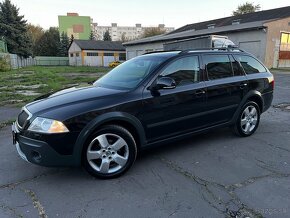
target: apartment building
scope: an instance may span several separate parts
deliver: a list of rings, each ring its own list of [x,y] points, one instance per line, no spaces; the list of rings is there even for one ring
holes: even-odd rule
[[[140,24],[136,24],[135,26],[120,26],[119,27],[117,23],[112,23],[111,26],[101,26],[97,24],[99,23],[93,23],[92,26],[95,36],[96,40],[103,40],[103,36],[106,31],[109,30],[109,32],[112,38],[112,41],[129,41],[133,40],[138,39],[143,35],[145,30],[153,27],[144,27]],[[173,31],[175,27],[167,27],[163,24],[159,24],[158,26],[154,26],[162,30],[163,30],[167,33]]]

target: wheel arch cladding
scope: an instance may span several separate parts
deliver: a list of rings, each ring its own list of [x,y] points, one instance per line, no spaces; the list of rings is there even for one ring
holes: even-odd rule
[[[259,107],[260,113],[264,112],[263,111],[263,100],[261,96],[259,95],[254,95],[250,97],[249,96],[248,101],[252,101],[256,103],[257,103],[257,104]]]
[[[141,146],[146,144],[146,139],[144,129],[140,121],[135,117],[130,114],[123,112],[108,112],[110,113],[103,114],[99,116],[98,116],[85,126],[84,128],[80,133],[77,139],[74,149],[73,154],[76,165],[81,165],[81,157],[83,148],[88,138],[94,132],[98,129],[105,125],[109,125],[113,124],[115,125],[119,125],[127,129],[133,136],[136,142],[137,147],[141,147]]]
[[[240,107],[244,107],[242,106],[248,101],[252,101],[256,102],[259,107],[261,114],[263,111],[263,106],[264,104],[262,95],[259,91],[253,90],[250,91],[246,94],[241,102]]]

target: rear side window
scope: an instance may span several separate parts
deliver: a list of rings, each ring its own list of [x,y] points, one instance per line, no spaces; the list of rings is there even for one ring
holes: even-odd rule
[[[260,63],[255,59],[253,57],[242,55],[235,55],[235,58],[240,62],[246,73],[247,74],[253,74],[257,73],[266,72],[266,68]]]
[[[162,77],[169,77],[175,80],[177,86],[180,86],[195,83],[199,81],[199,65],[198,56],[191,56],[189,57],[184,57],[177,60],[170,64],[164,69],[160,75]]]
[[[233,75],[230,59],[229,59],[228,55],[204,55],[203,58],[205,65],[206,70],[208,75],[209,80],[221,79],[223,78],[232,77]]]

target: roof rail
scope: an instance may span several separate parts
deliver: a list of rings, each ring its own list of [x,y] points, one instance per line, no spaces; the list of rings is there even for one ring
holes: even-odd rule
[[[177,52],[181,50],[167,50],[165,51],[155,51],[147,52],[141,55],[153,54],[156,53],[160,53],[173,52]]]
[[[237,48],[239,47],[233,46],[228,46],[230,47],[225,48],[227,47],[213,48],[201,48],[191,49],[183,50],[178,54],[184,54],[188,53],[192,51],[207,50],[211,50],[226,51],[234,51],[245,52],[244,50]]]

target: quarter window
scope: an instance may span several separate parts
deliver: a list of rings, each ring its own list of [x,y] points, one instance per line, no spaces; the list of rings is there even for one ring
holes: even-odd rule
[[[265,67],[256,60],[253,58],[249,56],[241,55],[235,55],[236,59],[240,62],[246,73],[247,74],[251,74],[263,72],[267,72],[266,71]]]
[[[195,83],[199,81],[199,64],[198,57],[196,56],[189,56],[191,57],[187,57],[181,58],[175,61],[165,68],[160,75],[162,77],[169,77],[175,80],[177,86],[180,86]]]
[[[231,64],[229,59],[228,55],[205,55],[204,58],[205,67],[208,75],[209,80],[221,79],[222,78],[232,77],[233,75]]]

